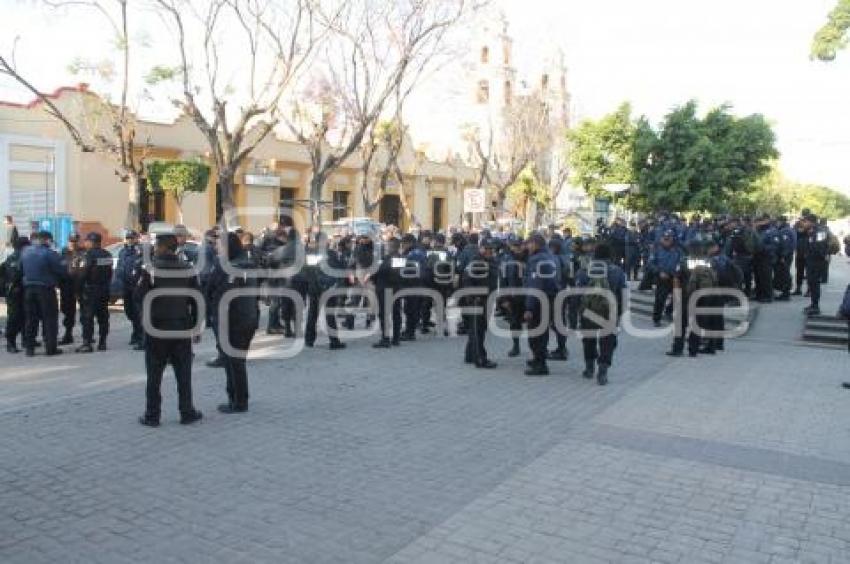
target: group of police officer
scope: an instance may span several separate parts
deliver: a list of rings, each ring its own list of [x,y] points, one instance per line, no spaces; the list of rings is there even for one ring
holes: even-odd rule
[[[591,322],[580,325],[580,312],[589,309],[607,313],[610,309],[599,301],[576,296],[558,301],[558,294],[569,287],[593,286],[611,291],[616,297],[618,317],[622,315],[627,276],[614,262],[610,245],[589,240],[575,248],[576,240],[553,233],[549,239],[537,232],[523,240],[515,236],[498,237],[485,230],[480,233],[454,232],[448,241],[444,234],[424,231],[396,236],[392,232],[383,237],[338,235],[331,238],[316,229],[301,237],[288,222],[270,226],[252,247],[251,256],[266,272],[283,272],[294,265],[300,252],[308,259],[287,275],[271,276],[264,282],[268,287],[269,316],[267,334],[298,337],[297,302],[308,303],[304,339],[305,346],[314,347],[317,335],[316,326],[320,305],[324,304],[331,351],[345,348],[338,331],[337,316],[342,315],[344,328],[354,328],[354,311],[366,311],[367,328],[377,318],[381,334],[374,349],[390,349],[440,329],[448,336],[445,305],[455,300],[463,309],[459,333],[468,335],[464,361],[482,369],[496,368],[485,347],[488,318],[488,298],[499,289],[498,312],[509,326],[513,339],[512,358],[520,354],[519,344],[524,325],[531,329],[528,341],[531,356],[525,373],[529,376],[549,375],[548,360],[567,361],[566,337],[569,329],[582,329],[586,365],[585,376],[605,385],[616,345],[616,335]],[[550,325],[558,346],[549,352]],[[375,304],[368,303],[367,288],[376,297]],[[205,248],[215,235],[209,231]]]
[[[665,308],[669,316],[668,299],[674,288],[686,286],[689,273],[685,263],[689,255],[708,258],[715,278],[714,286],[739,289],[747,297],[762,303],[790,300],[793,295],[803,295],[803,285],[806,281],[811,304],[803,310],[807,316],[820,315],[821,285],[828,280],[830,257],[840,251],[839,241],[830,231],[825,223],[807,209],[793,225],[784,217],[724,217],[701,220],[698,216],[687,222],[671,214],[642,223],[638,237],[645,258],[642,286],[645,290],[655,284],[656,292],[653,320],[658,326]],[[616,224],[606,235],[611,238],[622,237],[615,234]]]
[[[50,232],[38,232],[31,237],[16,237],[13,251],[0,266],[0,275],[7,304],[6,350],[10,353],[19,353],[18,337],[27,356],[34,356],[36,348],[43,346],[37,339],[40,327],[45,355],[52,356],[63,353],[59,346],[73,344],[73,330],[79,309],[79,321],[82,328],[82,344],[75,350],[80,353],[92,353],[95,346],[94,334],[95,320],[98,325],[97,350],[106,350],[109,327],[108,307],[112,274],[112,259],[110,254],[101,247],[102,237],[97,233],[89,233],[83,242],[77,234],[71,235],[67,247],[59,253],[52,249],[53,238]],[[63,338],[59,339],[59,312],[63,315]]]
[[[162,374],[170,363],[177,377],[181,422],[188,425],[203,417],[194,407],[191,390],[192,344],[204,322],[213,330],[219,356],[207,364],[226,369],[228,401],[217,408],[225,414],[248,411],[246,354],[259,326],[259,303],[269,305],[267,334],[303,338],[305,346],[315,347],[319,314],[323,305],[331,351],[344,349],[336,321],[339,314],[346,329],[354,329],[355,311],[367,311],[367,327],[377,319],[381,335],[374,348],[388,349],[440,328],[448,335],[445,305],[455,300],[463,310],[458,333],[468,336],[464,361],[481,369],[496,368],[485,347],[491,295],[496,291],[495,309],[512,334],[511,358],[521,355],[520,338],[527,330],[530,355],[525,375],[548,376],[550,361],[567,361],[567,334],[575,330],[582,342],[585,377],[605,386],[617,344],[617,327],[626,303],[627,280],[642,274],[641,287],[655,289],[653,320],[657,326],[674,306],[685,308],[691,293],[711,288],[734,288],[762,302],[791,299],[806,279],[812,302],[806,314],[819,314],[820,285],[825,281],[835,239],[819,219],[807,211],[793,227],[782,217],[690,219],[666,213],[629,225],[617,218],[610,227],[600,224],[595,237],[573,237],[569,230],[532,233],[524,240],[514,234],[453,232],[448,239],[444,234],[427,232],[377,236],[328,235],[315,228],[302,236],[287,216],[256,238],[243,230],[210,229],[199,246],[190,245],[185,227],[158,234],[151,245],[129,230],[118,257],[114,281],[121,287],[124,311],[132,327],[130,345],[144,353],[148,377],[143,425],[156,426],[160,423]],[[8,305],[7,350],[16,353],[19,334],[27,355],[34,356],[40,326],[47,356],[61,353],[60,345],[72,344],[76,312],[79,307],[83,341],[75,351],[85,353],[106,349],[113,264],[99,234],[72,235],[62,252],[52,251],[52,236],[45,232],[15,241],[15,250],[0,267]],[[723,331],[722,309],[730,299],[707,295],[696,305],[715,308],[714,314],[697,316],[696,328],[691,327],[685,310],[669,355],[712,354],[724,348],[723,338],[702,336],[702,330]],[[64,338],[58,339],[58,312],[63,314]],[[94,321],[99,327],[99,340],[94,342]],[[158,292],[144,308],[148,292]],[[555,347],[549,351],[550,333],[554,335]],[[591,291],[571,294],[573,287]],[[178,338],[160,332],[181,332]],[[796,265],[796,289],[791,273]],[[306,303],[306,324],[301,314]]]

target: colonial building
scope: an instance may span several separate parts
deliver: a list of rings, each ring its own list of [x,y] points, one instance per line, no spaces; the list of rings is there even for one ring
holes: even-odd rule
[[[31,221],[44,215],[69,214],[87,230],[98,230],[115,239],[124,227],[130,193],[127,185],[116,174],[113,162],[105,154],[82,152],[59,120],[48,114],[39,99],[27,104],[0,102],[0,215],[11,214],[25,234]],[[478,173],[458,159],[430,160],[407,143],[399,160],[405,182],[389,186],[376,209],[367,215],[361,190],[363,177],[358,156],[349,160],[326,182],[321,199],[323,222],[349,216],[369,216],[381,222],[406,227],[415,222],[426,229],[444,229],[463,220],[463,190],[474,185]],[[239,225],[256,231],[276,220],[281,208],[294,208],[296,223],[307,223],[311,169],[305,150],[297,143],[271,135],[256,148],[250,160],[237,176],[235,192]],[[207,159],[208,147],[203,136],[187,117],[168,123],[138,121],[137,143],[143,146],[138,156],[145,159]],[[184,223],[192,230],[202,230],[216,222],[221,212],[214,170],[206,192],[187,195],[182,206]],[[167,194],[152,192],[142,187],[140,221],[144,225],[154,221],[177,222],[177,203]],[[83,86],[61,88],[48,96],[65,115],[80,117],[85,97],[96,96]],[[375,178],[369,178],[370,191],[374,193]]]

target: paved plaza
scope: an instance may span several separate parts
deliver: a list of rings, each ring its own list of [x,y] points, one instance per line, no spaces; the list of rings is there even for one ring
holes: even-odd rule
[[[251,412],[237,416],[220,415],[214,408],[224,397],[224,372],[203,366],[213,353],[209,336],[198,346],[194,380],[195,402],[206,418],[197,426],[179,426],[173,378],[165,378],[163,427],[148,430],[135,422],[145,406],[142,354],[127,350],[128,331],[120,313],[113,312],[114,329],[109,353],[30,358],[0,354],[0,563],[241,562],[346,563],[409,562],[654,562],[711,563],[850,562],[850,392],[840,390],[841,380],[850,378],[848,352],[799,346],[802,300],[762,307],[753,330],[715,359],[671,359],[663,355],[670,342],[622,336],[608,388],[582,379],[579,343],[570,342],[571,361],[551,364],[551,378],[524,378],[524,358],[507,359],[507,341],[487,339],[499,369],[480,372],[462,363],[463,340],[428,337],[389,351],[373,351],[370,339],[351,342],[347,351],[329,353],[326,340],[289,360],[259,358],[250,362]],[[850,276],[845,257],[836,259],[824,304],[833,309]],[[262,336],[260,348],[276,343]]]

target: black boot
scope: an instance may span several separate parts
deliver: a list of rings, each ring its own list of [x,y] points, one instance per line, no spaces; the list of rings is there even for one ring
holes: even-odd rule
[[[7,344],[6,349],[8,353],[15,354],[19,353],[21,351],[16,347],[16,343],[12,342],[7,342]]]
[[[93,348],[91,343],[84,343],[76,349],[75,352],[80,353],[91,353],[93,352]]]
[[[593,379],[595,372],[595,360],[586,360],[586,367],[582,375],[585,379]]]
[[[558,361],[568,361],[568,353],[566,349],[557,349],[548,353],[548,359]]]
[[[73,344],[73,337],[71,331],[66,331],[63,337],[59,342],[58,344],[61,345],[68,345]]]
[[[160,420],[146,415],[142,415],[144,416],[140,416],[138,420],[141,425],[149,427],[158,427],[160,424]]]
[[[510,357],[516,357],[520,355],[521,353],[519,341],[518,339],[514,339],[513,343],[513,347],[511,349],[508,353],[509,358]]]
[[[180,425],[188,425],[199,421],[203,418],[203,414],[197,410],[193,410],[185,414],[181,414]]]
[[[545,362],[540,362],[532,364],[525,372],[525,375],[531,377],[544,376],[548,376],[550,372]]]
[[[608,382],[607,373],[609,366],[604,364],[600,364],[598,368],[597,377],[597,381],[600,386],[605,386]]]
[[[224,404],[220,404],[217,408],[219,412],[227,414],[243,413],[248,411],[248,407],[246,403],[241,405],[228,402],[229,403]]]
[[[107,349],[106,338],[102,337],[99,341],[97,348],[98,351],[106,351]]]
[[[292,324],[291,319],[290,321],[286,321],[284,325],[284,337],[287,338],[294,338],[295,334],[292,327]]]
[[[224,359],[221,355],[215,359],[207,362],[206,366],[213,368],[219,368],[224,367],[225,363]]]

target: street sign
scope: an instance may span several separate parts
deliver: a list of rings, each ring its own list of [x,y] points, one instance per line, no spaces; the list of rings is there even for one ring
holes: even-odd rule
[[[486,194],[484,189],[466,189],[464,192],[464,213],[482,213],[486,211]]]

